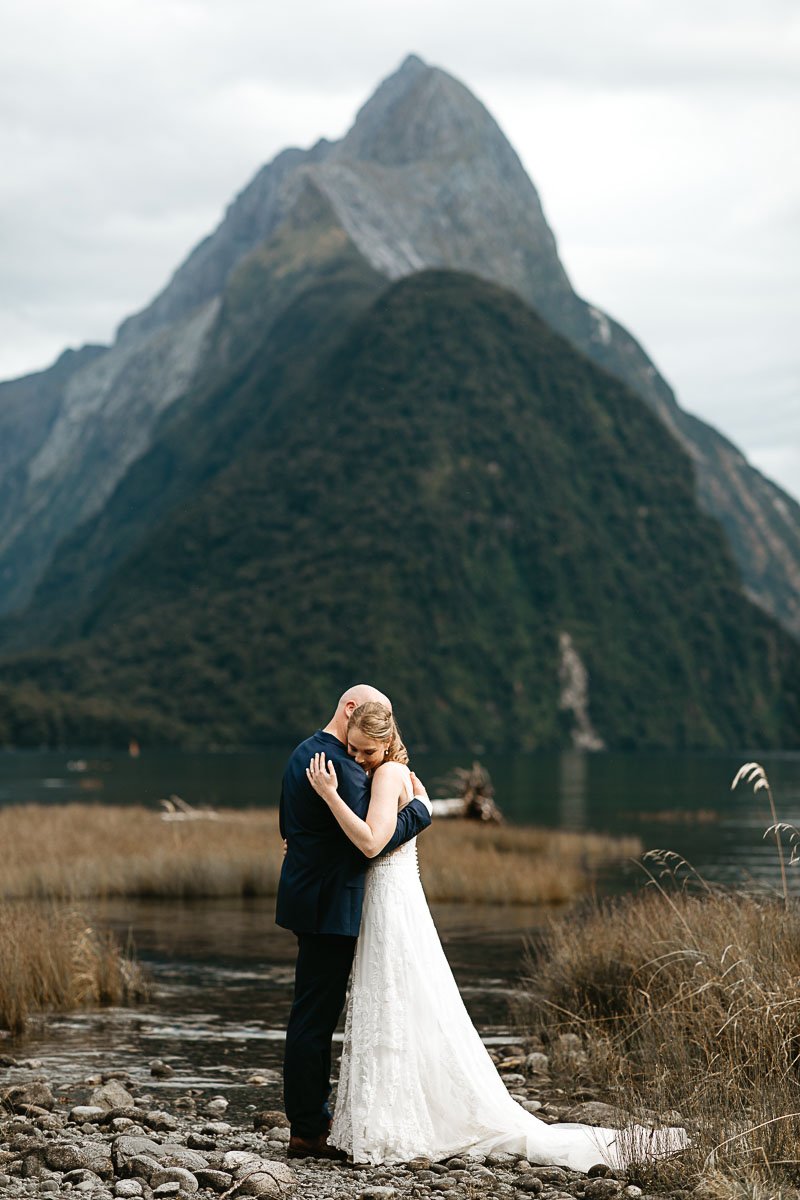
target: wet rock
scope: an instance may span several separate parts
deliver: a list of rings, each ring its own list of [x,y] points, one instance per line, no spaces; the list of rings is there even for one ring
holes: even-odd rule
[[[214,1138],[203,1134],[199,1134],[193,1131],[189,1133],[186,1139],[186,1143],[189,1148],[197,1151],[214,1150],[216,1143]]]
[[[510,1167],[514,1165],[516,1161],[516,1156],[505,1152],[497,1152],[487,1155],[486,1160],[486,1165],[490,1167]]]
[[[102,1182],[99,1176],[92,1171],[87,1169],[74,1169],[65,1173],[62,1178],[62,1183],[67,1184],[74,1188],[81,1184],[89,1184],[92,1188],[100,1186]]]
[[[537,1178],[547,1184],[566,1184],[568,1181],[568,1176],[565,1170],[556,1166],[538,1166],[532,1165],[526,1177]]]
[[[639,1200],[643,1195],[642,1189],[634,1185],[628,1185],[623,1190],[622,1195],[628,1199],[626,1200]]]
[[[138,1155],[129,1160],[129,1161],[124,1169],[126,1174],[149,1181],[150,1178],[155,1171],[161,1168],[161,1163],[155,1158],[150,1156]]]
[[[525,1068],[528,1074],[535,1075],[545,1075],[549,1073],[550,1065],[548,1056],[541,1052],[532,1052],[525,1058]]]
[[[138,1129],[142,1128],[132,1119],[125,1117],[117,1117],[108,1122],[108,1127],[112,1133],[119,1134],[135,1128]]]
[[[253,1124],[255,1130],[269,1129],[277,1127],[289,1129],[290,1124],[285,1114],[277,1110],[263,1110],[255,1113],[253,1117]]]
[[[608,1164],[601,1162],[590,1167],[586,1174],[589,1178],[606,1177],[610,1177],[614,1176],[614,1171]]]
[[[150,1073],[153,1077],[160,1078],[168,1078],[174,1075],[174,1069],[160,1059],[154,1059],[149,1064]]]
[[[45,1195],[57,1195],[60,1191],[60,1186],[57,1180],[53,1179],[43,1179],[39,1185],[39,1193]]]
[[[16,1111],[24,1111],[30,1107],[46,1111],[51,1110],[55,1104],[55,1098],[48,1084],[42,1080],[35,1080],[13,1085],[0,1091],[0,1103],[4,1103]]]
[[[155,1193],[160,1185],[170,1182],[177,1182],[182,1192],[191,1193],[198,1191],[199,1184],[197,1179],[193,1173],[181,1167],[163,1167],[153,1173],[149,1182]]]
[[[228,1107],[228,1100],[221,1096],[216,1096],[209,1100],[205,1106],[207,1111],[218,1114],[224,1113]]]
[[[431,1167],[431,1160],[424,1156],[420,1156],[413,1159],[407,1164],[409,1169],[414,1172],[429,1171]]]
[[[178,1129],[178,1120],[170,1114],[162,1110],[150,1110],[144,1116],[143,1121],[152,1129],[159,1132],[163,1131],[172,1132]]]
[[[44,1145],[45,1141],[43,1132],[31,1126],[13,1131],[8,1138],[8,1143],[10,1151],[21,1156]]]
[[[107,1111],[114,1109],[130,1109],[135,1108],[134,1098],[118,1080],[112,1079],[94,1090],[90,1099],[90,1104]]]
[[[164,1152],[162,1145],[146,1137],[127,1134],[123,1134],[115,1138],[112,1147],[112,1157],[114,1165],[119,1173],[126,1173],[128,1167],[132,1160],[140,1158],[155,1160],[160,1160]]]
[[[232,1169],[237,1183],[237,1194],[248,1196],[265,1197],[273,1200],[286,1195],[294,1189],[296,1178],[295,1174],[286,1164],[244,1152],[231,1151],[224,1155],[223,1162],[225,1169]]]
[[[103,1116],[107,1110],[97,1105],[79,1105],[74,1107],[70,1110],[68,1119],[76,1124],[82,1124],[86,1122],[92,1122]]]
[[[528,1112],[534,1114],[539,1112],[543,1106],[541,1101],[537,1100],[526,1099],[526,1100],[520,1102],[523,1108]]]
[[[630,1114],[615,1106],[597,1101],[587,1101],[573,1106],[567,1110],[564,1119],[570,1122],[577,1122],[588,1125],[615,1128],[622,1128],[633,1120]]]
[[[23,1160],[21,1173],[24,1178],[29,1179],[40,1179],[48,1176],[48,1170],[46,1167],[42,1150],[34,1153],[26,1155]]]
[[[202,1127],[202,1132],[215,1137],[222,1137],[231,1133],[233,1128],[229,1123],[222,1121],[211,1121],[206,1123]]]
[[[397,1189],[393,1187],[377,1185],[365,1189],[358,1193],[357,1200],[391,1200],[398,1195]]]
[[[524,1075],[517,1073],[511,1073],[509,1074],[503,1074],[502,1079],[508,1089],[512,1090],[519,1087],[524,1087],[526,1083],[526,1079]]]
[[[193,1172],[198,1169],[203,1169],[210,1165],[207,1156],[195,1150],[172,1143],[167,1143],[161,1146],[162,1152],[161,1162],[166,1167],[178,1167]]]
[[[160,1184],[158,1188],[153,1189],[152,1195],[155,1197],[164,1197],[177,1196],[180,1191],[180,1184],[176,1182],[171,1181]]]
[[[12,1182],[12,1178],[9,1174],[0,1173],[0,1187],[3,1188],[10,1187]]]
[[[205,1169],[199,1169],[194,1173],[200,1188],[220,1193],[229,1189],[233,1182],[232,1176],[228,1173],[207,1168]]]
[[[528,1194],[537,1195],[542,1192],[544,1185],[543,1181],[535,1175],[531,1174],[518,1181],[516,1185],[520,1190]]]
[[[584,1189],[585,1200],[610,1200],[621,1192],[623,1185],[620,1181],[612,1177],[600,1177],[587,1180]]]
[[[45,1161],[50,1169],[62,1172],[77,1170],[91,1171],[102,1179],[109,1179],[113,1177],[113,1167],[110,1148],[103,1142],[88,1142],[82,1145],[71,1142],[54,1142],[48,1144],[45,1153]]]
[[[115,1185],[114,1191],[114,1195],[121,1198],[121,1200],[134,1200],[134,1198],[143,1196],[144,1192],[142,1185],[138,1180],[134,1179],[119,1180]]]

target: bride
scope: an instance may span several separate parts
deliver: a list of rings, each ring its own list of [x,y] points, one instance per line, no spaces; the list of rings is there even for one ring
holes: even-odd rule
[[[361,1163],[405,1162],[423,1155],[435,1161],[463,1152],[482,1154],[501,1151],[522,1154],[532,1162],[584,1171],[601,1161],[614,1168],[626,1165],[616,1130],[570,1123],[547,1124],[522,1108],[508,1093],[465,1008],[436,931],[419,877],[415,840],[382,858],[377,857],[395,829],[398,812],[412,797],[408,757],[390,709],[374,701],[355,709],[347,725],[348,752],[372,777],[372,797],[366,819],[359,818],[338,794],[336,770],[323,754],[314,755],[306,774],[347,836],[365,856],[375,859],[367,874],[361,929],[352,971],[337,1101],[329,1141]],[[687,1144],[684,1130],[636,1130],[638,1146],[646,1143],[650,1156],[671,1153]]]

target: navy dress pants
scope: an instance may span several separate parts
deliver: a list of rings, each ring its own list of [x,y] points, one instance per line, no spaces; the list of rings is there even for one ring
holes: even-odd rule
[[[318,934],[297,934],[298,944],[294,999],[287,1027],[284,1067],[284,1101],[292,1135],[313,1138],[328,1131],[331,1115],[329,1107],[332,1038],[345,1003],[347,987],[356,945],[356,937]]]

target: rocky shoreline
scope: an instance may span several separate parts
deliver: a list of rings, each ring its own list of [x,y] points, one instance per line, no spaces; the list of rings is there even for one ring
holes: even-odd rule
[[[357,1166],[310,1159],[287,1159],[288,1125],[283,1112],[254,1107],[238,1125],[225,1120],[228,1100],[195,1088],[160,1103],[123,1071],[90,1076],[79,1083],[63,1084],[44,1077],[37,1061],[0,1057],[6,1082],[0,1086],[0,1195],[4,1197],[52,1197],[72,1195],[98,1200],[157,1200],[161,1198],[262,1197],[272,1200],[290,1196],[303,1200],[472,1200],[485,1196],[561,1200],[647,1200],[647,1194],[621,1174],[600,1166],[585,1174],[536,1165],[511,1155],[465,1156],[434,1163],[421,1157],[405,1165],[377,1167]],[[541,1050],[511,1045],[491,1048],[510,1093],[544,1121],[575,1120],[615,1126],[624,1123],[625,1114],[588,1096],[586,1089],[569,1097],[550,1082],[548,1056]],[[154,1078],[169,1074],[170,1068],[157,1060],[149,1065]],[[689,1193],[671,1192],[674,1200]]]

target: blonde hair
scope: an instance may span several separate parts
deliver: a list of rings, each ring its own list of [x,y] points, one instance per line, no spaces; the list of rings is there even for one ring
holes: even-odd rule
[[[408,765],[409,757],[391,709],[376,701],[367,701],[354,710],[348,721],[348,731],[353,725],[366,735],[377,741],[387,743],[386,761],[394,761]]]

